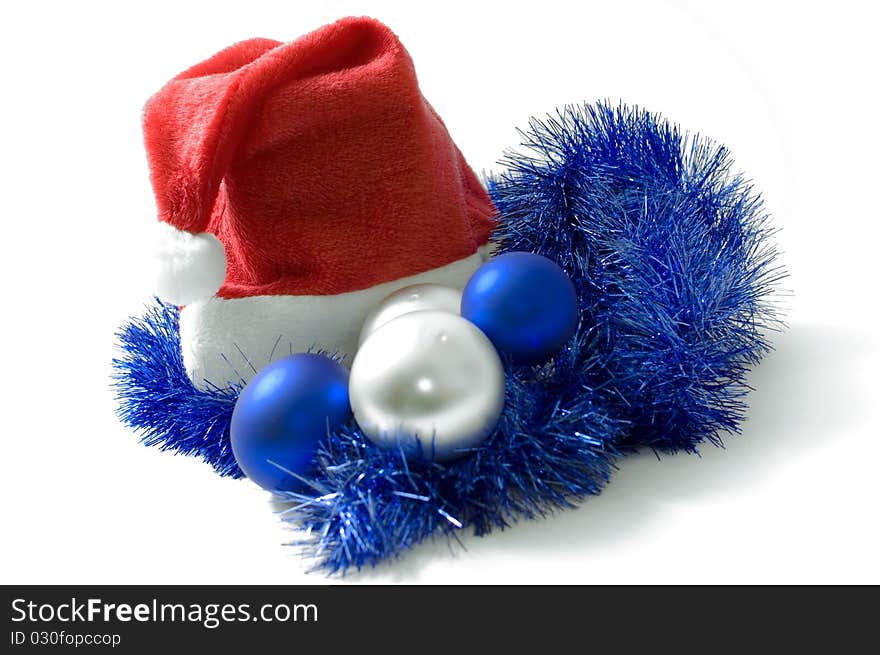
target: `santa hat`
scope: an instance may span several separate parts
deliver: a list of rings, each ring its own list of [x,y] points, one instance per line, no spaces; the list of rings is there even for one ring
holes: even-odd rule
[[[287,44],[261,38],[239,43],[178,75],[147,102],[144,119],[145,141],[163,234],[157,296],[182,307],[179,332],[187,371],[197,386],[218,385],[250,376],[280,353],[318,348],[354,355],[361,325],[370,308],[392,291],[414,283],[433,282],[461,288],[481,262],[496,210],[449,135],[443,123],[420,92],[411,58],[390,29],[373,19],[349,17]]]

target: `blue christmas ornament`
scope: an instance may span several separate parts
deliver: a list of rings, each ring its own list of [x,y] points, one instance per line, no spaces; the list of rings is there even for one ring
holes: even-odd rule
[[[313,353],[302,353],[288,356],[272,363],[256,375],[240,393],[231,418],[230,435],[233,454],[243,472],[258,485],[271,491],[288,491],[301,487],[299,478],[309,473],[320,441],[346,421],[351,414],[348,392],[348,372],[342,365],[326,356]]]
[[[509,355],[518,363],[537,364],[545,361],[562,347],[574,333],[578,320],[578,308],[576,291],[570,279],[562,269],[548,258],[528,252],[510,252],[492,258],[475,272],[464,289],[460,313],[480,328],[500,351]]]

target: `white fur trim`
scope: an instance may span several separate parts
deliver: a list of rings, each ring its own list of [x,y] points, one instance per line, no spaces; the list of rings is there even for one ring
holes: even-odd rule
[[[180,230],[166,223],[160,221],[154,251],[155,270],[154,287],[154,294],[168,303],[179,305],[187,305],[196,301],[210,298],[222,287],[226,274],[226,259],[224,246],[213,234],[205,233],[195,234]]]
[[[180,312],[180,332],[183,357],[187,372],[196,386],[204,390],[214,385],[222,387],[231,381],[248,380],[271,361],[293,352],[303,352],[312,347],[347,354],[346,363],[350,365],[356,351],[360,330],[369,311],[388,295],[400,288],[414,284],[431,283],[462,289],[473,273],[483,262],[483,255],[476,254],[440,268],[357,291],[327,296],[258,296],[235,299],[212,298],[189,304]]]

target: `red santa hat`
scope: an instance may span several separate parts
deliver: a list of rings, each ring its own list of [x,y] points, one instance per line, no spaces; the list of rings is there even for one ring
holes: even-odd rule
[[[144,119],[145,141],[162,230],[157,296],[181,306],[180,332],[185,365],[199,387],[248,377],[278,354],[318,347],[354,355],[359,331],[367,312],[388,293],[412,283],[433,282],[461,288],[483,259],[495,211],[489,197],[451,139],[443,123],[420,92],[411,58],[390,29],[373,19],[349,17],[287,44],[261,38],[239,43],[178,75],[147,102]]]

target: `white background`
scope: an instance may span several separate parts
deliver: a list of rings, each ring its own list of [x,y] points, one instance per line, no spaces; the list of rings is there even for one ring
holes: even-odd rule
[[[152,2],[140,3],[4,3],[0,16],[2,76],[0,180],[2,191],[2,403],[0,583],[324,583],[291,548],[280,545],[294,536],[272,515],[264,492],[247,482],[218,479],[204,463],[142,447],[116,419],[108,380],[114,329],[149,298],[145,241],[155,216],[138,121],[144,101],[174,74],[237,40],[259,35],[286,41],[345,14],[371,14],[390,24],[413,55],[423,88],[475,170],[489,170],[505,148],[517,145],[515,127],[564,103],[609,98],[639,104],[730,145],[739,167],[756,180],[781,231],[779,242],[790,273],[789,330],[777,340],[777,350],[754,372],[750,414],[741,437],[729,437],[726,450],[707,447],[701,457],[627,458],[603,494],[570,511],[484,538],[464,537],[466,551],[436,543],[417,548],[392,565],[344,579],[351,582],[580,582],[880,582],[878,367],[877,285],[878,191],[877,20],[871,3],[665,2],[255,2]]]

